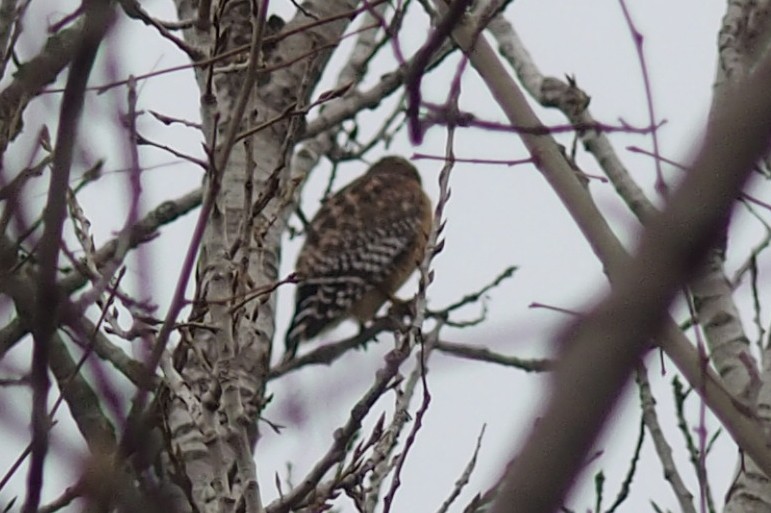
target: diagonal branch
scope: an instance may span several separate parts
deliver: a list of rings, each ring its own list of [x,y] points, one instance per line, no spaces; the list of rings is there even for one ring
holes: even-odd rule
[[[22,128],[22,113],[31,99],[35,98],[45,86],[53,82],[61,72],[73,59],[83,31],[82,26],[78,25],[61,31],[51,36],[47,41],[42,51],[36,56],[24,64],[20,70],[15,73],[14,79],[0,94],[0,153],[4,153],[7,146],[20,132]]]
[[[653,396],[645,367],[640,364],[636,370],[635,376],[638,385],[644,423],[651,435],[655,449],[661,462],[665,476],[677,498],[682,513],[697,513],[693,501],[693,497],[683,481],[677,469],[672,453],[671,447],[667,441],[658,419]]]
[[[57,266],[63,226],[66,213],[66,203],[65,199],[78,124],[84,100],[86,84],[96,57],[101,41],[110,25],[112,9],[109,3],[103,0],[86,1],[86,19],[77,44],[62,102],[56,141],[49,192],[43,219],[45,225],[39,250],[40,272],[37,287],[36,321],[32,331],[34,339],[31,374],[33,393],[31,462],[29,467],[27,496],[23,509],[24,513],[36,512],[39,502],[43,479],[43,465],[48,443],[47,398],[50,384],[47,373],[50,341],[57,327],[56,313],[59,305],[56,283]]]
[[[691,346],[666,315],[665,308],[710,243],[741,188],[755,158],[764,151],[771,128],[771,100],[761,93],[763,83],[771,78],[771,63],[767,59],[747,81],[736,86],[727,102],[714,112],[704,145],[692,168],[699,173],[690,173],[673,198],[670,209],[661,216],[652,219],[636,259],[630,260],[551,138],[522,134],[522,139],[535,158],[539,169],[561,198],[605,267],[615,286],[611,295],[585,322],[572,328],[569,345],[555,378],[555,392],[537,430],[514,465],[505,489],[492,511],[551,511],[558,507],[623,385],[628,381],[630,369],[646,349],[656,327],[664,325],[662,347],[697,388],[740,445],[771,476],[771,460],[756,425],[739,410],[714,373],[700,366]],[[528,127],[541,125],[521,93],[483,38],[473,39],[473,33],[464,25],[453,33],[511,122]],[[719,141],[734,140],[730,155]],[[516,493],[526,487],[528,494]],[[549,459],[560,456],[560,463]]]

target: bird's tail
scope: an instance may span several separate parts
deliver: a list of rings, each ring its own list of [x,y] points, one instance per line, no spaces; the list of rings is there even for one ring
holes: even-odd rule
[[[300,343],[304,338],[305,326],[296,324],[293,322],[287,332],[285,339],[285,351],[281,361],[282,364],[290,361],[295,358],[298,347]]]

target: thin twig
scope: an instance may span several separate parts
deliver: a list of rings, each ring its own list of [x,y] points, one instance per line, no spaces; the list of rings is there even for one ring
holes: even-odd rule
[[[440,340],[436,344],[436,350],[444,353],[463,358],[517,368],[529,372],[543,372],[552,370],[554,366],[554,362],[549,359],[524,359],[513,356],[509,356],[496,353],[484,347],[472,346]]]
[[[31,378],[33,390],[31,459],[27,479],[27,495],[22,511],[26,513],[34,513],[38,508],[43,482],[43,466],[48,446],[48,430],[47,399],[50,385],[47,372],[50,340],[56,330],[59,299],[57,295],[56,278],[60,242],[66,211],[66,194],[80,114],[83,106],[86,84],[96,57],[97,51],[110,24],[112,8],[107,2],[93,2],[88,5],[84,26],[75,56],[72,62],[62,103],[56,140],[48,198],[43,216],[45,225],[39,251],[40,271],[37,289],[36,321],[33,330],[33,349]]]
[[[376,374],[374,382],[352,408],[348,419],[344,425],[336,430],[330,447],[298,485],[286,494],[266,507],[266,513],[285,513],[294,508],[311,492],[327,471],[346,456],[346,448],[352,438],[359,430],[363,420],[375,403],[388,389],[393,378],[397,375],[400,365],[410,354],[410,348],[406,338],[400,336],[396,347],[385,356],[385,364]]]
[[[268,380],[274,379],[309,365],[329,365],[348,351],[353,348],[363,347],[371,341],[376,340],[376,336],[381,333],[394,331],[401,326],[392,317],[379,317],[374,320],[357,334],[341,341],[333,343],[325,344],[303,355],[294,358],[288,361],[283,361],[271,369],[268,375]]]
[[[637,465],[640,459],[641,451],[645,436],[645,422],[641,417],[638,438],[633,453],[631,457],[627,473],[621,485],[618,493],[613,503],[606,511],[606,513],[614,513],[617,508],[622,505],[627,498],[630,491],[632,482],[636,473]]]
[[[655,408],[655,403],[647,376],[647,371],[641,363],[637,368],[635,376],[638,385],[643,416],[643,421],[651,435],[658,457],[661,462],[666,480],[669,482],[680,506],[680,510],[684,513],[697,513],[693,501],[693,496],[685,485],[678,471],[673,458],[671,447],[667,441],[661,428]]]
[[[437,511],[437,513],[447,513],[449,508],[462,491],[469,481],[472,473],[476,465],[478,454],[481,448],[482,441],[486,427],[484,423],[477,438],[476,445],[472,455],[463,472],[456,482],[450,495],[443,503]]]
[[[656,117],[654,112],[653,95],[649,76],[647,63],[643,49],[643,43],[644,37],[637,29],[632,19],[626,4],[625,0],[618,0],[634,42],[638,57],[645,91],[649,122],[652,127],[657,125]],[[656,169],[656,190],[663,196],[667,196],[668,192],[668,186],[665,182],[660,160],[654,158]],[[658,130],[654,129],[651,134],[654,155],[658,156],[660,154],[658,136]]]

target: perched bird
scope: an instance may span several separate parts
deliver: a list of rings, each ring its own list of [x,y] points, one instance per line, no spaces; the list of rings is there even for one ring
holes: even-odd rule
[[[373,318],[380,307],[389,300],[413,272],[424,254],[432,221],[431,202],[422,189],[420,177],[414,166],[402,157],[388,156],[377,162],[363,175],[326,200],[307,227],[305,242],[297,260],[296,271],[300,280],[296,290],[295,313],[285,339],[286,349],[285,360],[293,358],[299,343],[312,338],[325,329],[333,327],[345,318],[354,317],[362,324]]]

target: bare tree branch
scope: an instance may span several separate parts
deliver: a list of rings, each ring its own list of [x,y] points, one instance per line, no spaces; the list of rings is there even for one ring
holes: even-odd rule
[[[54,81],[62,70],[73,60],[82,36],[83,27],[76,26],[61,31],[49,37],[41,53],[26,63],[23,68],[16,73],[13,80],[0,94],[0,151],[5,152],[9,143],[22,130],[22,114],[28,103],[34,97],[47,85]]]
[[[40,273],[36,293],[36,321],[33,327],[33,348],[31,377],[33,389],[33,407],[32,418],[33,432],[31,458],[28,474],[28,484],[26,501],[22,509],[23,513],[35,513],[39,504],[43,478],[43,465],[48,446],[47,398],[49,389],[48,364],[50,341],[57,327],[57,317],[55,313],[59,310],[59,298],[57,294],[56,279],[59,250],[66,209],[65,200],[78,124],[84,100],[85,87],[101,41],[110,25],[112,9],[106,0],[93,0],[87,5],[85,21],[77,42],[63,99],[56,141],[48,199],[43,219],[45,224],[39,251]]]
[[[678,471],[672,456],[672,450],[659,423],[655,407],[655,403],[647,376],[647,371],[642,364],[637,367],[635,375],[639,390],[641,405],[643,412],[643,420],[650,434],[663,468],[665,478],[670,484],[678,501],[682,513],[697,513],[693,501],[693,496],[685,485]]]
[[[523,359],[518,357],[499,354],[484,347],[473,346],[445,341],[440,340],[436,344],[436,349],[441,352],[468,359],[497,364],[505,366],[517,368],[529,372],[543,372],[552,370],[554,366],[554,361],[547,359]]]
[[[673,195],[670,210],[651,221],[636,258],[627,264],[624,257],[606,262],[611,276],[617,276],[611,296],[569,335],[571,339],[555,377],[555,393],[543,418],[512,470],[502,496],[492,511],[553,511],[560,505],[573,476],[628,376],[631,367],[642,353],[664,319],[665,309],[680,283],[690,275],[692,265],[713,240],[755,159],[765,150],[771,116],[771,106],[759,91],[761,82],[771,79],[770,63],[765,62],[746,82],[736,85],[731,98],[715,111],[701,151],[692,167],[699,172],[690,173],[682,187]],[[483,40],[478,39],[471,54],[472,62],[487,80],[497,100],[502,103],[506,114],[523,123],[538,123],[505,73],[489,74],[500,66]],[[565,165],[552,159],[544,141],[522,137],[531,150],[542,155],[542,169],[549,179],[558,179],[551,171]],[[755,449],[747,449],[755,457],[765,458],[765,443],[748,439],[751,429],[747,433],[731,430],[742,446],[752,444]],[[737,143],[730,155],[719,152],[715,143],[730,132]],[[563,459],[555,465],[540,448],[545,446],[552,447],[548,454],[575,454],[570,464]],[[467,50],[471,44],[469,34],[457,31],[456,35]],[[579,219],[579,226],[588,234],[595,231]],[[592,406],[575,399],[592,397]],[[760,463],[771,474],[770,460]],[[601,370],[597,368],[599,361],[611,364]],[[523,487],[530,489],[528,494],[515,493]],[[711,209],[700,209],[706,198]],[[721,414],[721,420],[728,424],[733,420]],[[595,243],[595,248],[601,255],[606,253]],[[567,204],[572,204],[576,197],[566,198]],[[558,191],[568,184],[559,182]],[[546,428],[559,426],[558,432]],[[538,483],[551,485],[539,489]],[[640,282],[637,276],[649,277]]]

